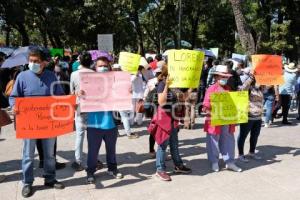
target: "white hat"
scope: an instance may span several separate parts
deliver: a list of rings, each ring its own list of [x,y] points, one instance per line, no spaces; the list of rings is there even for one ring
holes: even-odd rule
[[[140,64],[138,65],[142,66],[147,70],[150,66],[147,61],[144,57],[141,57],[140,62]]]
[[[294,73],[298,71],[298,69],[296,65],[294,64],[296,63],[289,63],[288,65],[284,65],[285,70],[291,73]]]
[[[227,77],[231,77],[233,75],[228,72],[228,67],[225,65],[217,65],[215,71],[213,73],[214,75],[218,75]]]
[[[113,64],[112,68],[115,69],[121,69],[121,65],[116,63],[117,64]]]

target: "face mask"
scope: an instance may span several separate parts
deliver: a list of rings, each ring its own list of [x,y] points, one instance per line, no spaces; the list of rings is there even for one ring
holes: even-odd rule
[[[62,70],[61,69],[59,66],[55,66],[54,71],[58,73]]]
[[[28,67],[30,68],[28,69],[37,74],[39,72],[40,72],[41,69],[40,64],[36,63],[29,63]]]
[[[103,67],[98,67],[97,66],[96,71],[101,73],[106,72],[108,72],[109,71],[107,67],[105,67],[101,66]]]
[[[228,79],[220,79],[219,82],[220,85],[225,86],[227,83]]]

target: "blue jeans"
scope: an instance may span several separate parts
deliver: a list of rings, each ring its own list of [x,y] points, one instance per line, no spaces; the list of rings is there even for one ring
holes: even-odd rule
[[[265,119],[265,123],[270,123],[270,122],[272,119],[272,112],[273,104],[275,100],[275,99],[274,95],[270,94],[264,94],[264,102],[266,109]]]
[[[83,145],[86,128],[87,116],[87,114],[85,113],[77,114],[76,112],[75,119],[76,134],[75,149],[75,156],[76,162],[81,163],[82,163]]]
[[[130,111],[121,111],[119,112],[121,117],[121,118],[125,131],[127,135],[130,135],[131,131],[130,126]]]
[[[175,166],[179,166],[178,167],[183,165],[183,162],[180,156],[178,146],[178,129],[173,128],[169,139],[164,142],[163,144],[159,145],[156,154],[156,165],[157,171],[162,172],[164,172],[166,169],[165,163],[166,153],[167,146],[170,145],[170,152]]]
[[[244,147],[245,141],[250,131],[250,148],[249,153],[255,153],[255,151],[259,135],[260,135],[262,120],[260,119],[258,120],[249,120],[248,123],[246,123],[240,124],[240,133],[238,137],[238,147],[239,155],[244,155]]]
[[[32,184],[34,180],[33,170],[34,160],[34,155],[36,143],[36,139],[24,139],[23,142],[23,154],[22,163],[23,181],[24,185],[32,185]],[[54,181],[56,176],[55,171],[55,165],[56,163],[54,153],[54,149],[56,138],[49,138],[47,139],[41,139],[42,143],[44,158],[44,173],[43,177],[45,178],[45,182],[49,183]]]
[[[117,170],[116,153],[116,144],[118,135],[118,131],[117,128],[105,130],[104,129],[88,128],[87,129],[88,149],[87,168],[86,170],[89,175],[93,175],[95,173],[97,165],[99,151],[102,143],[102,140],[104,140],[106,149],[106,157],[108,169],[108,171],[113,171]]]

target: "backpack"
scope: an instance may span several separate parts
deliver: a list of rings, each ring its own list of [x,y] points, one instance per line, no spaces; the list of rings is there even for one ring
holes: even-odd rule
[[[154,89],[149,92],[145,99],[144,105],[145,117],[148,118],[152,118],[154,114],[157,109],[158,105],[158,97],[157,88],[155,87]]]

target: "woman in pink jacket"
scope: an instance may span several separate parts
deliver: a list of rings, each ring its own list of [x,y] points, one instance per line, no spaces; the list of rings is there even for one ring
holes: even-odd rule
[[[215,172],[219,172],[219,154],[221,153],[227,169],[237,172],[241,172],[243,170],[237,166],[234,161],[235,157],[235,137],[234,139],[235,125],[233,124],[229,125],[215,126],[211,125],[210,113],[211,109],[211,105],[210,98],[211,94],[216,93],[224,92],[226,91],[230,91],[230,89],[227,85],[227,79],[232,76],[228,71],[227,66],[223,65],[217,65],[214,73],[214,77],[216,81],[214,85],[211,86],[207,89],[203,103],[203,111],[207,113],[207,117],[206,117],[204,126],[204,130],[207,134],[207,139],[206,146],[207,150],[208,158],[212,166],[212,170]]]

